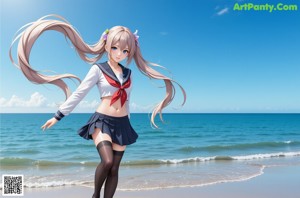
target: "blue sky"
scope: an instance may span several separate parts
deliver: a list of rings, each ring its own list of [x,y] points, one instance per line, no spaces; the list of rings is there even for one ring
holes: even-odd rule
[[[18,69],[11,64],[8,56],[8,52],[13,36],[20,27],[41,17],[50,14],[58,14],[64,17],[77,29],[88,44],[95,44],[104,30],[116,25],[128,26],[132,31],[139,30],[139,42],[145,59],[164,66],[172,72],[172,77],[184,87],[187,93],[187,101],[184,107],[178,109],[183,99],[178,88],[173,103],[164,112],[236,113],[255,112],[259,113],[300,112],[300,9],[300,2],[296,0],[277,1],[273,0],[203,0],[199,1],[165,0],[140,1],[136,0],[121,1],[83,0],[65,0],[61,1],[43,0],[1,0],[1,66],[0,75],[1,85],[0,104],[1,112],[56,112],[58,104],[64,101],[65,96],[62,91],[53,85],[36,85],[29,82]],[[52,70],[58,73],[72,73],[83,79],[90,66],[79,58],[60,33],[48,31],[43,34],[34,45],[31,52],[30,61],[33,67],[38,70]],[[145,78],[132,63],[130,67],[133,71],[134,77],[133,81],[134,85],[130,103],[132,112],[150,112],[151,108],[164,97],[164,89],[156,88],[163,83]],[[233,7],[236,2],[240,5],[247,3],[262,4],[268,3],[276,6],[278,2],[297,5],[298,11],[234,11]],[[73,112],[93,112],[99,103],[99,94],[94,87],[90,92],[76,108]],[[66,81],[72,90],[76,89],[76,85],[71,81]],[[13,54],[16,58],[16,44],[13,49]]]

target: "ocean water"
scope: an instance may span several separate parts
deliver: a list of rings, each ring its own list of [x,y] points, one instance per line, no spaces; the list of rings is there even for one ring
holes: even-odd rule
[[[139,190],[194,186],[200,186],[224,182],[243,181],[263,174],[264,167],[273,166],[281,166],[300,165],[300,114],[164,114],[165,124],[157,121],[161,129],[151,129],[148,114],[131,114],[131,123],[139,135],[138,141],[134,144],[127,147],[120,169],[119,190]],[[77,135],[77,130],[86,123],[91,114],[74,114],[66,117],[49,130],[43,132],[40,128],[43,123],[54,115],[52,114],[0,114],[1,118],[0,139],[1,139],[0,154],[1,175],[6,174],[23,174],[25,187],[32,188],[52,187],[74,185],[88,186],[93,187],[94,171],[100,160],[92,140],[88,141]]]

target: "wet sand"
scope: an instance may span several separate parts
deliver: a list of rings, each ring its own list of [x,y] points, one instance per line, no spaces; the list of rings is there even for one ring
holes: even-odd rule
[[[266,197],[279,198],[285,197],[292,198],[300,197],[300,190],[299,186],[300,182],[300,165],[295,166],[284,166],[268,167],[264,169],[264,174],[262,175],[246,181],[223,183],[199,187],[176,188],[152,190],[130,191],[117,191],[114,197],[117,198],[183,198],[181,197],[198,198],[202,197],[209,198],[220,198],[218,197],[227,198],[268,198]],[[24,197],[33,198],[41,197],[46,198],[88,198],[92,197],[93,189],[88,187],[73,186],[75,187],[46,188],[34,189],[25,188],[24,193]]]

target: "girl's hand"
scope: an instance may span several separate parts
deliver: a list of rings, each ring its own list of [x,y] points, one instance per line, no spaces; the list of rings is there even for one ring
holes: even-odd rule
[[[58,120],[57,119],[53,117],[53,118],[50,119],[40,128],[44,130],[43,131],[46,129],[48,129],[58,122]]]

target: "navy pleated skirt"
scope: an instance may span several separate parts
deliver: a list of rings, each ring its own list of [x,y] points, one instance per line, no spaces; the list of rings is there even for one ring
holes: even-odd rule
[[[108,134],[111,138],[113,143],[115,143],[119,145],[129,145],[137,141],[138,135],[132,127],[129,120],[128,116],[118,117],[109,116],[98,112],[95,112],[90,118],[88,122],[82,127],[78,130],[78,134],[82,137],[88,140],[93,138],[92,137],[93,132],[94,134],[95,128],[97,128],[101,129],[101,132],[104,133]]]

